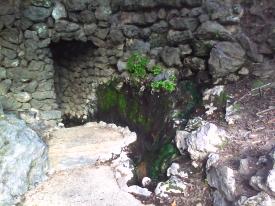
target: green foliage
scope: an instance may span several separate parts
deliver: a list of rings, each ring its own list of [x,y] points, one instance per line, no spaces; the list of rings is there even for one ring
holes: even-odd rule
[[[163,145],[158,152],[156,158],[153,160],[152,165],[149,172],[150,172],[149,176],[153,179],[158,179],[160,175],[161,174],[165,173],[167,169],[170,165],[173,158],[179,155],[179,153],[177,149],[173,144],[169,143],[164,145]]]
[[[229,96],[226,92],[222,91],[219,96],[216,97],[217,103],[219,106],[224,107],[226,106],[227,101],[229,98]]]
[[[151,72],[154,76],[156,76],[162,73],[163,71],[164,70],[160,67],[162,66],[156,65],[154,65]]]
[[[151,82],[151,88],[154,90],[160,90],[162,89],[168,92],[173,92],[176,88],[176,81],[175,76],[170,77],[168,80],[160,80]]]
[[[149,73],[151,73],[154,77],[162,73],[164,69],[159,65],[154,65],[150,71],[147,70],[147,66],[149,62],[148,58],[138,53],[135,53],[128,59],[127,64],[127,68],[130,74],[142,81],[144,81]],[[166,91],[171,93],[172,92],[176,89],[176,78],[173,74],[169,79],[154,81],[150,83],[151,88],[156,91],[162,91],[160,90]]]
[[[266,84],[262,81],[258,79],[256,81],[255,79],[252,83],[252,89],[254,89],[262,87],[262,86]]]
[[[139,78],[143,78],[147,75],[146,69],[147,64],[148,66],[149,60],[148,58],[137,53],[134,53],[128,60],[127,64],[127,68],[129,72],[130,73],[134,76]]]

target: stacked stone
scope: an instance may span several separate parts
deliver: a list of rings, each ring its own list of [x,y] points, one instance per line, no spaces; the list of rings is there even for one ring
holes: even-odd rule
[[[147,54],[155,63],[176,71],[180,78],[193,78],[202,84],[213,80],[217,82],[222,80],[229,81],[235,81],[242,75],[246,75],[250,72],[244,68],[246,61],[246,52],[240,44],[238,36],[241,32],[240,21],[243,11],[239,5],[234,5],[229,1],[223,2],[216,0],[169,0],[146,0],[142,1],[134,0],[62,0],[58,1],[48,0],[33,0],[21,2],[20,9],[16,11],[14,5],[10,5],[8,0],[1,1],[0,22],[0,43],[1,47],[0,58],[0,98],[5,110],[20,111],[27,111],[33,108],[39,110],[42,119],[51,120],[57,120],[61,118],[61,113],[74,117],[82,117],[88,115],[93,106],[96,88],[99,83],[106,81],[115,75],[127,76],[125,69],[125,62],[133,52],[137,51],[143,54]],[[80,51],[76,50],[72,51],[75,58],[61,60],[60,64],[54,63],[49,45],[53,42],[57,43],[61,41],[69,41],[90,42],[94,45],[83,55],[77,55]]]

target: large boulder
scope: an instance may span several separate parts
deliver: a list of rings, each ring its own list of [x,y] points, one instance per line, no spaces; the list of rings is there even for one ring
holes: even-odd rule
[[[225,77],[231,73],[233,73],[237,71],[242,67],[245,62],[245,52],[241,46],[237,43],[227,42],[221,42],[216,45],[215,45],[210,54],[209,65],[211,75],[216,79],[217,78],[221,77]]]
[[[1,164],[0,171],[0,205],[12,205],[18,203],[20,196],[33,186],[45,179],[45,174],[47,167],[47,147],[37,134],[26,125],[23,121],[18,119],[14,116],[7,115],[0,119],[0,160]]]
[[[177,146],[178,148],[181,152],[182,154],[186,149],[190,155],[192,160],[200,162],[201,161],[205,159],[210,153],[217,152],[222,145],[226,142],[227,136],[225,132],[225,131],[220,128],[219,128],[214,124],[206,122],[203,122],[201,126],[198,127],[198,128],[191,132],[185,131],[178,131],[176,137]]]

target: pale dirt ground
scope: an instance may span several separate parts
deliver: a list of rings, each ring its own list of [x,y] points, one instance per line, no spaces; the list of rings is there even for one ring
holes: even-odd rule
[[[142,204],[130,194],[121,190],[118,186],[112,170],[109,166],[101,166],[97,167],[86,167],[59,172],[50,177],[47,181],[39,185],[36,189],[29,191],[26,195],[26,199],[23,206],[142,206]]]

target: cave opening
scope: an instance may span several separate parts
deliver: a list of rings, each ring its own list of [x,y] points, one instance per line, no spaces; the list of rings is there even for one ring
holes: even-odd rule
[[[91,42],[69,41],[61,41],[57,43],[52,43],[50,47],[54,63],[55,73],[55,88],[57,97],[57,101],[62,112],[62,117],[65,127],[69,127],[78,126],[90,121],[103,121],[107,123],[113,123],[120,126],[126,126],[137,133],[138,138],[136,142],[130,146],[130,158],[134,161],[136,168],[137,184],[141,184],[142,177],[149,177],[156,183],[166,179],[166,171],[173,161],[179,157],[180,155],[173,140],[177,129],[183,128],[187,122],[190,115],[200,103],[201,95],[198,86],[195,82],[187,80],[179,80],[176,91],[171,93],[162,91],[158,92],[152,92],[151,88],[147,87],[143,90],[137,85],[126,82],[124,78],[118,77],[115,80],[110,73],[106,78],[106,70],[101,70],[96,66],[98,61],[103,59],[97,47]],[[103,77],[108,80],[104,84],[100,84],[99,80]]]
[[[54,81],[57,98],[57,102],[62,113],[62,117],[64,125],[68,127],[80,125],[87,121],[89,112],[88,102],[92,99],[91,95],[95,88],[94,87],[96,80],[94,76],[95,67],[94,63],[95,53],[97,51],[97,47],[90,41],[86,42],[76,41],[77,40],[69,41],[65,41],[63,40],[56,43],[51,43],[50,47],[52,55],[55,72],[55,76]]]

